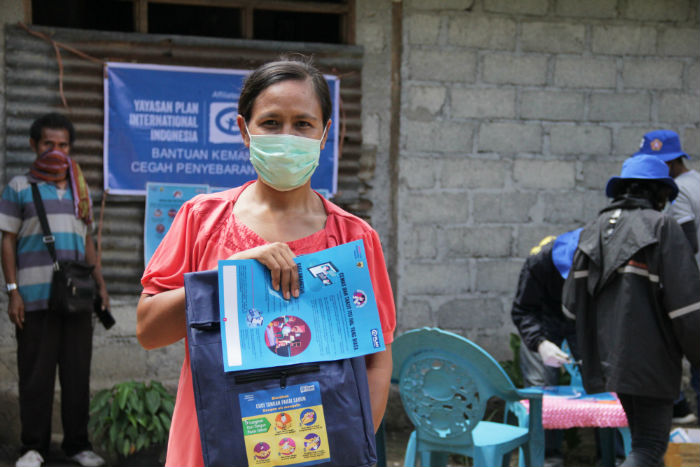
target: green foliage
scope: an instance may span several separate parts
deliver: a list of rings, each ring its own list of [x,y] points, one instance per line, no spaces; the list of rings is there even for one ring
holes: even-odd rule
[[[513,353],[513,359],[499,362],[516,387],[520,388],[524,387],[524,381],[520,366],[520,354],[521,340],[519,335],[514,333],[510,333],[510,347]]]
[[[142,382],[129,381],[116,384],[112,388],[99,391],[93,398],[90,404],[90,416],[89,427],[98,446],[114,459],[127,456],[155,445],[164,445],[167,441],[174,404],[174,397],[166,391],[162,384],[152,380],[148,385]]]

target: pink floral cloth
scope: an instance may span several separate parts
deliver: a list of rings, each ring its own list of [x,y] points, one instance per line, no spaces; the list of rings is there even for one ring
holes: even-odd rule
[[[542,421],[544,429],[566,429],[576,427],[626,427],[628,424],[625,413],[619,400],[603,400],[568,398],[566,397],[543,395]],[[522,404],[529,409],[528,400],[522,400]]]

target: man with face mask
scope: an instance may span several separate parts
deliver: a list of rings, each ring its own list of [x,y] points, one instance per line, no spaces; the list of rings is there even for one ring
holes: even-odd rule
[[[2,232],[2,267],[9,296],[8,316],[16,327],[22,451],[22,455],[16,462],[16,467],[40,467],[48,453],[51,433],[51,418],[56,369],[58,365],[61,388],[61,407],[64,436],[61,448],[68,457],[84,466],[101,466],[105,461],[92,451],[87,432],[89,395],[89,383],[93,328],[92,313],[75,313],[69,316],[48,306],[53,269],[53,260],[48,250],[33,200],[31,184],[36,184],[49,221],[58,260],[84,260],[95,266],[93,272],[104,306],[108,306],[109,299],[90,233],[92,221],[91,202],[87,185],[78,164],[69,157],[74,139],[74,127],[67,118],[53,112],[41,117],[31,125],[29,143],[37,157],[27,174],[12,178],[3,192],[0,204],[0,228]]]

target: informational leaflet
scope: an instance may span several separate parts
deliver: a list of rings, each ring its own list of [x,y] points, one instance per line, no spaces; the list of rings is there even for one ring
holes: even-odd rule
[[[300,296],[286,301],[281,294],[273,289],[269,269],[255,260],[224,260],[219,262],[219,285],[221,326],[224,367],[225,371],[237,371],[301,363],[335,360],[359,356],[381,351],[385,349],[379,316],[367,263],[363,240],[349,243],[295,258],[300,280]]]
[[[249,466],[277,466],[294,465],[299,466],[317,464],[331,459],[319,384],[316,380],[304,384],[240,394],[239,399],[241,410],[244,438]]]
[[[207,193],[209,189],[208,185],[204,184],[195,185],[189,184],[155,183],[149,182],[146,186],[146,202],[144,236],[144,264],[147,264],[160,243],[167,233],[180,207],[187,201],[198,194]]]

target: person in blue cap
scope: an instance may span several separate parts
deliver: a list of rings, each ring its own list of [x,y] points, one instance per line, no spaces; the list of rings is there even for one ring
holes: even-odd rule
[[[683,228],[694,249],[696,260],[700,265],[700,252],[697,248],[700,244],[700,173],[685,166],[684,159],[690,158],[682,149],[679,136],[675,131],[662,129],[649,132],[644,135],[640,148],[633,156],[651,155],[666,163],[669,168],[669,174],[674,180],[679,190],[677,198],[668,207],[668,212]]]
[[[511,311],[511,317],[521,337],[522,344],[520,348],[519,360],[525,386],[558,386],[560,367],[570,361],[568,354],[561,349],[563,339],[569,342],[573,355],[577,357],[575,327],[574,322],[563,315],[561,310],[562,298],[562,288],[569,271],[582,228],[561,234],[557,237],[551,236],[546,237],[536,246],[531,249],[530,254],[521,268],[518,284]],[[545,466],[552,467],[563,465],[563,454],[561,448],[563,437],[563,430],[545,430]]]
[[[696,260],[700,266],[700,252],[698,248],[700,244],[700,173],[686,167],[684,159],[690,158],[682,149],[680,139],[676,132],[665,129],[650,131],[644,135],[639,151],[633,155],[652,155],[665,162],[669,168],[669,173],[678,187],[679,191],[677,198],[667,208],[667,212],[680,224],[694,249]],[[691,412],[682,390],[680,395],[674,403],[673,423],[693,423],[699,419]],[[696,406],[700,418],[700,368],[695,366],[691,368],[691,383],[696,395]]]
[[[573,323],[561,313],[561,290],[571,265],[581,229],[576,229],[556,237],[548,236],[532,249],[521,270],[518,285],[511,312],[512,319],[520,334],[524,349],[521,367],[526,385],[557,385],[559,368],[569,361],[569,356],[560,347],[566,338],[575,349],[575,331]],[[547,368],[541,369],[544,364]]]
[[[638,155],[625,160],[620,176],[612,177],[607,183],[606,194],[614,200],[601,211],[597,219],[584,227],[563,292],[563,312],[576,321],[578,350],[582,358],[581,375],[587,393],[616,392],[626,413],[632,437],[632,449],[622,467],[661,466],[667,446],[671,424],[673,402],[680,390],[683,354],[693,364],[700,364],[700,273],[690,245],[678,223],[662,211],[668,201],[673,201],[678,194],[678,188],[664,162],[651,155]]]

